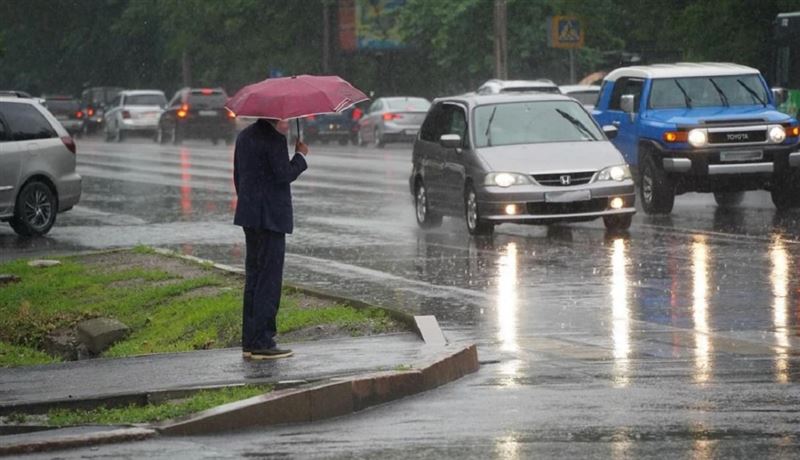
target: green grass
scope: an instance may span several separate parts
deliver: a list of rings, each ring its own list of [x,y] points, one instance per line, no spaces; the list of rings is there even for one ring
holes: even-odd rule
[[[185,399],[143,406],[129,406],[121,408],[100,408],[92,410],[66,410],[62,409],[52,410],[48,413],[48,424],[52,426],[69,426],[87,424],[126,424],[156,422],[182,417],[224,404],[272,392],[272,387],[268,385],[253,385],[201,391]]]
[[[131,327],[132,333],[103,354],[109,358],[145,354],[237,346],[240,342],[241,326],[242,277],[206,268],[192,262],[180,261],[190,266],[203,268],[194,278],[188,278],[157,268],[144,268],[122,263],[115,269],[102,268],[82,263],[80,258],[61,258],[62,265],[48,268],[30,268],[25,259],[0,265],[0,273],[11,273],[21,278],[20,282],[0,287],[0,367],[47,363],[56,360],[41,352],[47,334],[59,328],[70,327],[83,320],[95,317],[112,317]],[[297,308],[304,294],[285,290],[278,318],[279,334],[314,326],[334,324],[356,336],[367,322],[375,332],[383,332],[393,327],[393,322],[380,309],[364,310],[334,304],[320,308]],[[146,247],[137,247],[128,252],[138,258],[143,256],[169,259],[173,264],[176,259],[161,255]],[[124,253],[116,252],[115,256],[125,258]]]

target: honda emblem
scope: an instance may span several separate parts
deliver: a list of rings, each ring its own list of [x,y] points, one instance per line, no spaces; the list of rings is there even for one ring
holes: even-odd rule
[[[570,185],[571,181],[571,177],[568,175],[561,175],[560,177],[560,181],[561,185],[567,186],[565,185]]]

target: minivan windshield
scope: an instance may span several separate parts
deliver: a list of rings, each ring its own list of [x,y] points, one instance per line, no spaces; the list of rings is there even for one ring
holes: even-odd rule
[[[126,97],[125,101],[125,105],[159,106],[163,106],[167,103],[165,96],[158,94],[142,94],[138,95],[130,95]]]
[[[769,101],[766,89],[758,75],[751,74],[747,75],[713,76],[657,79],[653,80],[649,101],[649,108],[687,108],[721,106],[764,105]]]
[[[475,145],[479,147],[534,143],[588,141],[605,140],[604,136],[588,114],[578,103],[571,101],[528,101],[524,102],[503,103],[478,106],[474,111]]]

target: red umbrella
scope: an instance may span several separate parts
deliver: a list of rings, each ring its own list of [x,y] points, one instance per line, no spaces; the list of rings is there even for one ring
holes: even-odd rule
[[[271,78],[244,87],[228,100],[226,107],[238,116],[283,119],[297,118],[299,135],[299,118],[312,115],[342,111],[359,102],[369,99],[366,95],[338,76],[323,76],[301,75],[291,77]]]

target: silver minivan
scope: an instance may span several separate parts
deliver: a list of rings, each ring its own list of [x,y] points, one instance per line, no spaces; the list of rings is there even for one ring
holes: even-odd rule
[[[465,95],[435,100],[421,128],[420,134],[414,145],[410,181],[417,222],[423,229],[440,225],[443,216],[464,216],[470,234],[492,234],[495,225],[503,223],[545,224],[603,219],[606,228],[613,231],[629,229],[634,212],[634,184],[629,169],[620,153],[608,140],[617,133],[614,125],[600,128],[580,103],[564,95],[532,94]]]
[[[0,97],[0,221],[8,222],[17,234],[24,236],[36,236],[46,234],[55,222],[57,213],[71,209],[80,200],[82,179],[76,172],[76,149],[74,141],[53,115],[33,99],[9,97]]]

